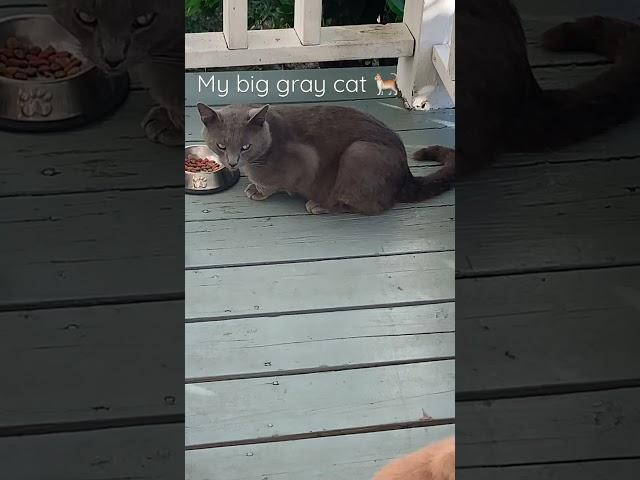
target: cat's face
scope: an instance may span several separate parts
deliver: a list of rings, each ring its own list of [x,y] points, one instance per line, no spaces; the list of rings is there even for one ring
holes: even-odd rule
[[[175,28],[175,7],[171,8],[171,0],[48,0],[50,11],[58,22],[80,41],[84,55],[100,69],[107,72],[121,72],[143,62],[153,60],[154,52],[161,49],[167,38]]]
[[[230,106],[215,110],[199,102],[198,109],[204,126],[203,135],[206,143],[218,156],[221,163],[226,167],[233,171],[246,166],[263,164],[265,154],[271,146],[271,136],[268,123],[266,120],[269,104],[262,107]]]

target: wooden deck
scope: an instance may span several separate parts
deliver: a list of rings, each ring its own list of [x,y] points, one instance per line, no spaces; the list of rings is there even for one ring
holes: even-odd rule
[[[222,470],[226,479],[368,479],[388,460],[454,431],[454,192],[420,205],[401,205],[379,217],[348,215],[311,216],[305,212],[303,200],[280,196],[259,203],[248,200],[242,192],[248,181],[244,178],[228,192],[209,196],[186,196],[185,255],[186,269],[186,479],[193,480],[216,478]],[[407,112],[398,98],[378,97],[372,86],[366,94],[326,98],[325,103],[350,106],[375,115],[400,134],[409,151],[435,143],[454,146],[454,111]],[[376,69],[269,72],[268,77],[333,79],[365,76],[372,85]],[[195,106],[197,77],[187,74],[187,142],[200,142],[201,125]],[[421,176],[437,166],[411,164],[414,173]],[[273,95],[250,101],[272,102],[282,100]],[[204,100],[217,103],[211,94]]]
[[[182,148],[168,148],[148,142],[139,124],[153,102],[140,83],[134,81],[124,106],[101,121],[70,132],[31,134],[0,132],[0,233],[4,247],[0,254],[0,323],[2,378],[0,401],[0,471],[15,479],[103,479],[108,478],[171,479],[182,478],[184,467],[183,440],[183,321],[183,303],[184,235]],[[0,18],[17,14],[46,12],[44,1],[14,0],[0,3]]]

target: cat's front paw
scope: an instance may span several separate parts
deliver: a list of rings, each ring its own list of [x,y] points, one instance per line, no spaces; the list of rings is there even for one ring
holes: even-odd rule
[[[270,195],[263,192],[259,190],[255,184],[251,183],[245,189],[245,194],[249,199],[258,201],[267,199]]]
[[[307,200],[305,207],[308,213],[316,215],[329,213],[329,210],[323,207],[319,204],[314,201],[310,200],[308,202]]]
[[[147,114],[142,122],[142,126],[148,138],[154,142],[169,146],[182,146],[184,143],[184,131],[177,127],[174,123],[169,113],[165,107],[159,106],[154,106]]]

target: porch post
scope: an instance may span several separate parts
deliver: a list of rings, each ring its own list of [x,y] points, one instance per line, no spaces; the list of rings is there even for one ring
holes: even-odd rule
[[[405,0],[404,22],[412,34],[415,40],[415,48],[413,57],[399,58],[397,76],[397,83],[408,106],[417,109],[426,109],[449,108],[453,107],[453,102],[440,78],[432,60],[433,46],[449,43],[454,22],[455,8],[455,0]]]
[[[223,33],[227,46],[230,50],[237,49],[244,49],[248,48],[248,37],[247,33],[248,27],[248,0],[223,0]]]
[[[295,0],[294,13],[294,28],[299,38],[302,45],[318,45],[320,42],[321,34],[322,12],[322,0]]]

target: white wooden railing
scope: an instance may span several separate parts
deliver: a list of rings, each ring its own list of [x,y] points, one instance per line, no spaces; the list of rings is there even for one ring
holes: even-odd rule
[[[318,62],[372,58],[398,58],[398,85],[408,105],[421,108],[421,92],[426,87],[429,93],[429,103],[432,108],[451,106],[454,96],[451,89],[454,58],[453,42],[444,42],[443,31],[449,36],[453,26],[454,0],[405,0],[404,23],[322,27],[322,0],[295,0],[294,28],[271,30],[248,30],[248,0],[223,0],[223,32],[192,33],[185,36],[185,68],[192,69],[290,63]],[[447,68],[443,70],[435,58],[446,58]],[[442,98],[440,90],[450,93]],[[446,78],[439,80],[443,74]]]

